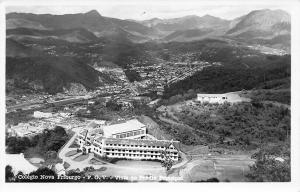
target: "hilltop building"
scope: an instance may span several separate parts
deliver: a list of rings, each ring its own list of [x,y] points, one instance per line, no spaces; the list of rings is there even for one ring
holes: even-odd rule
[[[211,103],[217,103],[222,104],[226,102],[231,103],[245,102],[249,102],[251,100],[247,98],[240,97],[238,92],[228,92],[230,93],[216,94],[197,94],[197,99],[195,100],[202,103],[206,102]]]
[[[197,101],[201,102],[201,103],[205,102],[212,103],[223,103],[227,101],[228,100],[228,96],[227,98],[226,94],[197,94]]]
[[[53,116],[52,113],[46,113],[38,111],[34,111],[33,117],[34,116],[36,118],[49,118]]]
[[[138,121],[139,120],[134,119],[123,123],[112,125],[107,126],[103,126],[99,128],[93,129],[87,129],[79,133],[77,140],[80,149],[86,152],[95,154],[95,156],[103,157],[116,158],[120,158],[140,160],[162,160],[161,153],[163,151],[165,151],[168,157],[177,162],[179,157],[179,152],[178,148],[179,142],[177,141],[159,140],[155,140],[145,139],[146,135],[146,126]]]

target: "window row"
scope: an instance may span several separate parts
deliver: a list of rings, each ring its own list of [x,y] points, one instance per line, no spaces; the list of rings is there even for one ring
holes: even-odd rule
[[[111,146],[126,147],[135,147],[150,148],[158,148],[163,149],[166,147],[162,146],[152,146],[138,145],[132,145],[118,144],[106,144],[106,146]]]
[[[107,155],[114,156],[120,156],[127,157],[125,156],[132,157],[147,157],[150,158],[148,157],[155,158],[159,158],[160,159],[161,158],[160,155],[149,155],[135,154],[125,154],[111,153],[107,153]]]
[[[122,149],[124,150],[118,149],[106,149],[106,151],[111,152],[127,152],[131,153],[129,152],[138,153],[151,153],[160,154],[160,152],[158,151],[147,151],[133,150],[128,150]]]
[[[143,134],[146,132],[143,130],[139,130],[137,131],[132,131],[127,133],[119,134],[116,135],[116,138],[123,138],[139,135]]]

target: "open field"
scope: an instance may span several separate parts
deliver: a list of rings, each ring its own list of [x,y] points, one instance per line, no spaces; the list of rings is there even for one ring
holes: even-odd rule
[[[160,162],[148,161],[144,161],[128,160],[119,160],[121,161],[117,161],[115,164],[120,166],[129,167],[133,167],[140,168],[138,167],[145,168],[160,168],[162,167]]]
[[[105,164],[105,163],[101,161],[96,158],[93,158],[88,162],[92,165],[101,165]]]
[[[195,182],[204,181],[212,178],[216,178],[220,181],[242,182],[246,180],[245,175],[249,169],[249,165],[253,165],[254,161],[249,155],[234,155],[230,156],[216,156],[212,157],[206,156],[198,157],[194,157],[188,162],[184,165],[171,171],[169,176],[182,176],[185,182]]]
[[[97,170],[90,173],[88,173],[92,175],[105,176],[109,177],[110,176],[115,176],[124,178],[127,180],[151,181],[151,178],[155,178],[155,181],[158,181],[158,178],[161,177],[166,176],[166,174],[165,170],[161,167],[143,167],[145,166],[139,167],[137,167],[142,165],[138,162],[132,162],[128,163],[123,164],[127,166],[117,166],[119,167],[113,166],[108,166],[106,170],[103,169],[98,171]],[[136,178],[137,179],[132,179],[132,178]]]
[[[248,91],[242,94],[241,95],[248,98],[260,101],[269,101],[285,104],[286,106],[290,106],[291,100],[291,92],[290,88],[288,88],[283,89],[279,89],[275,90],[263,89]]]
[[[88,159],[89,155],[90,154],[85,154],[87,155],[80,155],[74,158],[73,160],[78,162],[83,161],[87,159]]]
[[[73,150],[68,152],[64,155],[67,157],[73,156],[77,154],[78,154],[77,150]]]

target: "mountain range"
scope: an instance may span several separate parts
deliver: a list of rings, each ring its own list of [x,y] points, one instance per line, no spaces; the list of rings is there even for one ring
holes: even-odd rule
[[[19,36],[35,38],[39,38],[43,37],[47,38],[51,37],[73,42],[88,42],[92,41],[97,37],[110,37],[114,38],[118,36],[129,39],[134,42],[144,42],[154,40],[161,42],[178,41],[192,41],[207,38],[219,37],[249,41],[252,40],[259,40],[263,39],[270,40],[278,36],[290,36],[290,16],[287,12],[280,10],[274,10],[264,9],[262,10],[256,10],[232,20],[227,20],[209,15],[201,16],[191,15],[178,18],[168,19],[163,19],[155,18],[148,20],[141,21],[131,20],[124,20],[102,16],[95,10],[85,13],[58,15],[22,13],[8,13],[6,16],[6,24],[9,37]]]

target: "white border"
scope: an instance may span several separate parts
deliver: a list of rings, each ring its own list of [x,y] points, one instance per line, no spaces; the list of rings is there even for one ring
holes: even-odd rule
[[[1,146],[1,152],[0,156],[1,168],[0,176],[1,180],[1,191],[50,191],[83,191],[87,190],[104,191],[149,191],[153,192],[158,190],[167,192],[172,191],[186,191],[190,190],[197,191],[245,191],[296,191],[300,192],[300,158],[299,154],[300,150],[300,100],[300,96],[299,92],[300,88],[300,61],[299,57],[300,53],[300,41],[299,37],[300,31],[300,23],[298,18],[300,18],[300,2],[296,0],[285,0],[287,1],[277,0],[244,1],[242,2],[237,0],[233,1],[219,0],[205,0],[201,1],[191,0],[175,0],[171,1],[165,0],[153,0],[149,1],[143,0],[71,0],[60,1],[33,0],[9,0],[0,3],[0,34],[1,42],[0,47],[1,85],[1,94],[2,98],[0,102],[2,133],[0,134]],[[65,5],[74,6],[110,4],[130,4],[134,5],[136,3],[143,4],[165,4],[163,5],[191,3],[205,5],[241,5],[245,6],[250,5],[290,5],[292,8],[291,12],[292,18],[292,75],[291,79],[292,87],[292,129],[291,134],[292,140],[291,145],[292,157],[292,182],[288,183],[218,183],[214,184],[210,183],[129,183],[124,184],[116,183],[58,183],[53,184],[47,183],[43,184],[33,183],[5,183],[4,180],[4,161],[5,123],[5,48],[5,6],[11,5],[20,6],[40,5],[41,6],[58,6]]]

